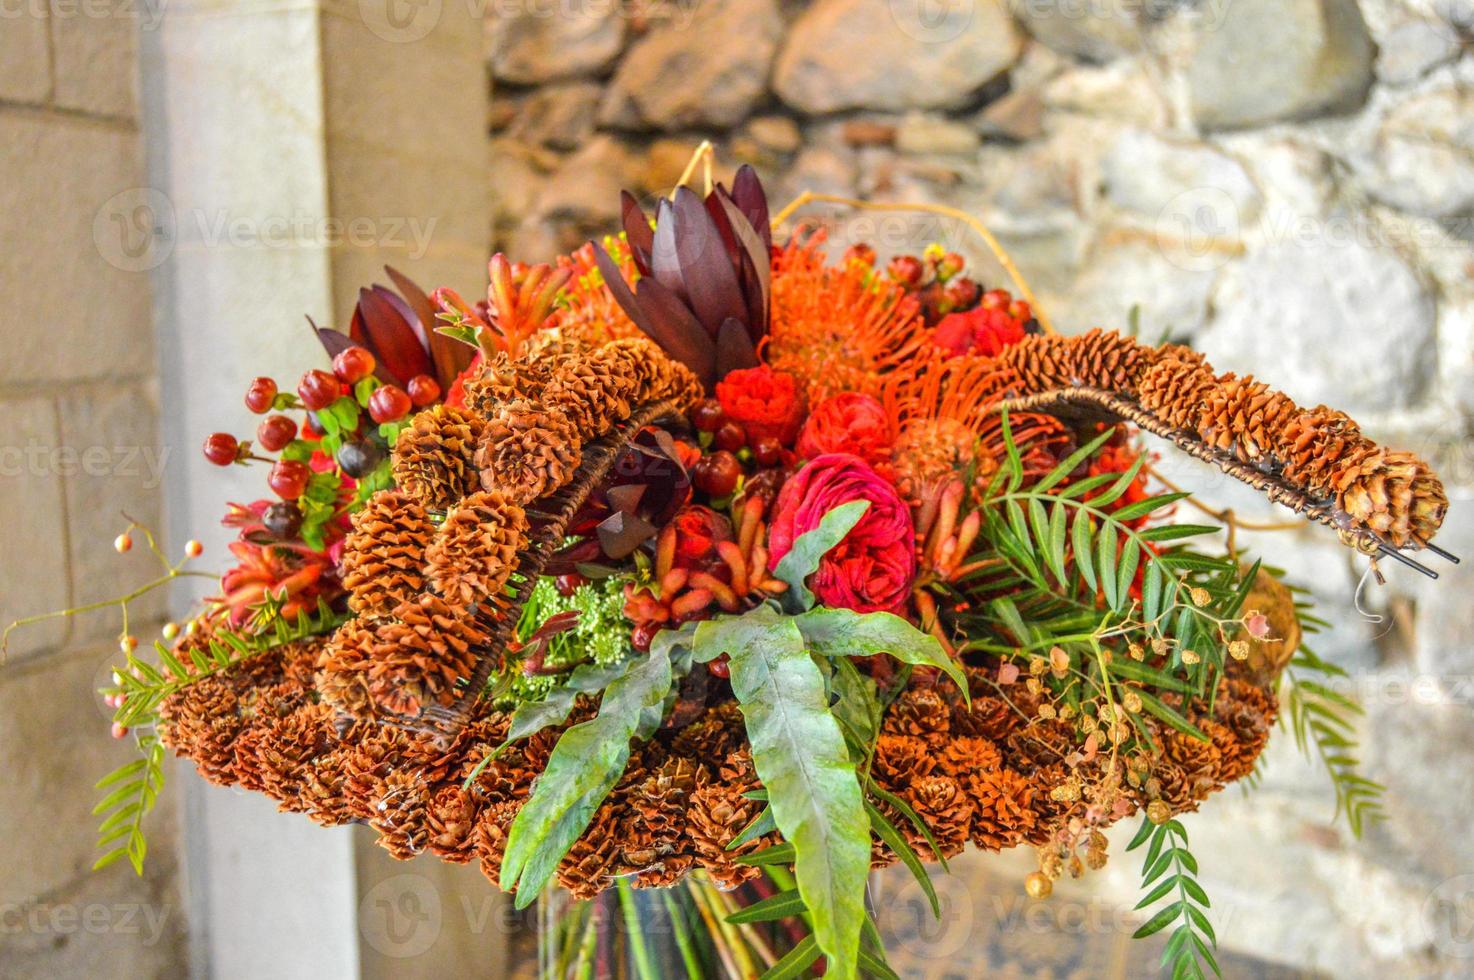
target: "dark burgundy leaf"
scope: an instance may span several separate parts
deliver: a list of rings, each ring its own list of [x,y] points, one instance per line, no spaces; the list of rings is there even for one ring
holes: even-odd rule
[[[642,331],[658,341],[649,322],[622,272],[600,242],[592,242],[596,263],[607,286],[618,304]]]
[[[712,337],[684,303],[654,278],[642,279],[638,286],[638,301],[652,328],[646,331],[670,355],[690,367],[709,389],[714,380],[716,348]]]
[[[716,362],[716,377],[718,381],[731,371],[756,367],[759,363],[756,350],[744,324],[733,318],[729,318],[723,324],[718,336]]]
[[[575,627],[581,614],[577,610],[569,610],[552,615],[526,640],[529,644],[539,641],[544,641],[560,633],[565,632]]]
[[[687,303],[687,294],[678,248],[676,223],[673,217],[673,209],[668,201],[662,198],[657,207],[651,254],[651,276],[683,303]]]
[[[746,319],[747,307],[739,288],[737,275],[720,234],[697,194],[682,186],[677,191],[671,217],[675,228],[675,241],[681,273],[690,304],[698,319],[709,329],[729,318]]]
[[[647,489],[646,484],[628,484],[610,487],[605,495],[611,509],[622,512],[631,513],[636,513],[639,504]]]
[[[457,377],[468,368],[475,354],[470,346],[437,332],[441,322],[437,317],[434,304],[426,293],[414,282],[391,266],[385,265],[385,270],[416,314],[426,336],[437,379],[443,390],[447,390]]]
[[[771,251],[734,203],[724,196],[719,201],[727,212],[730,225],[742,247],[743,255],[742,270],[742,287],[750,310],[748,322],[749,332],[755,344],[768,334],[771,285]]]
[[[622,559],[633,553],[646,541],[655,535],[658,530],[655,526],[636,515],[622,512],[616,512],[598,526],[597,530],[599,541],[606,556],[616,560]]]
[[[772,236],[769,211],[765,192],[754,168],[749,165],[743,165],[737,172],[733,180],[732,198],[737,206],[748,219],[752,227],[759,235],[767,248],[771,249]]]
[[[318,340],[326,351],[330,359],[334,358],[345,349],[355,346],[352,339],[341,332],[331,328],[318,327],[309,315],[306,319]]]
[[[653,232],[648,217],[636,200],[628,191],[621,191],[622,223],[635,265],[642,275],[650,275],[650,256],[653,246]]]
[[[598,561],[602,555],[601,543],[593,537],[584,539],[553,554],[544,567],[542,574],[548,576],[556,576],[576,573],[580,566]]]
[[[376,291],[360,289],[357,311],[362,317],[363,328],[381,365],[389,372],[404,382],[420,374],[430,374],[434,369],[427,352],[412,326],[397,308]]]

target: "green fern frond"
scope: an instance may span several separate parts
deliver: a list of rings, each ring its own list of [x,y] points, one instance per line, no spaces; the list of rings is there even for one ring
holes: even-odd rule
[[[1145,816],[1140,829],[1128,847],[1129,852],[1147,845],[1142,871],[1142,888],[1146,893],[1134,909],[1142,910],[1166,901],[1132,936],[1137,939],[1150,937],[1177,923],[1163,952],[1162,964],[1175,980],[1204,980],[1209,969],[1216,976],[1222,977],[1215,955],[1217,947],[1216,935],[1206,915],[1210,900],[1198,881],[1198,862],[1189,849],[1187,832],[1177,819],[1170,820],[1158,826]]]

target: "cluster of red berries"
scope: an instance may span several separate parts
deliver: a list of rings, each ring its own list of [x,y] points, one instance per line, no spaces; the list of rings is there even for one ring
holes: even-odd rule
[[[269,452],[280,452],[299,437],[299,425],[283,410],[306,409],[306,428],[315,436],[324,432],[316,415],[352,393],[355,385],[371,377],[378,366],[373,353],[358,345],[342,351],[333,359],[332,372],[312,368],[301,376],[294,395],[280,391],[272,377],[257,377],[248,387],[244,400],[251,413],[268,416],[257,426],[257,446]],[[252,454],[252,444],[220,431],[205,439],[204,454],[211,463],[222,466],[251,461],[274,462],[267,483],[283,501],[295,501],[306,491],[313,469],[300,460],[282,459],[273,461]],[[404,389],[394,384],[379,384],[368,396],[367,413],[374,423],[383,424],[398,421],[414,410],[434,403],[442,397],[439,383],[427,374],[414,377]],[[337,451],[336,460],[345,473],[355,478],[368,474],[384,457],[385,448],[369,438],[346,441]],[[279,514],[277,523],[285,528],[291,522]]]
[[[706,399],[693,407],[689,414],[692,424],[698,431],[709,435],[714,449],[697,460],[691,468],[692,483],[700,490],[715,498],[727,497],[734,492],[744,472],[743,461],[749,459],[761,467],[777,466],[783,462],[784,449],[778,438],[767,436],[752,440],[741,423],[728,417],[717,399]]]
[[[964,274],[966,259],[958,253],[944,250],[938,245],[928,247],[921,256],[907,254],[895,256],[886,264],[885,275],[919,300],[927,326],[931,326],[950,313],[965,311],[977,307],[983,296],[983,290],[977,281]],[[874,267],[878,258],[870,245],[861,244],[850,247],[845,254],[846,260]]]

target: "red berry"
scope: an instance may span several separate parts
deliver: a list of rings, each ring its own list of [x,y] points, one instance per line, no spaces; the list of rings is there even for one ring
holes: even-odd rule
[[[273,467],[268,477],[268,484],[273,492],[285,500],[295,500],[303,495],[311,476],[311,469],[304,463],[292,460],[279,460]]]
[[[735,421],[728,420],[716,431],[714,441],[718,449],[724,450],[735,453],[746,445],[747,439],[746,433],[741,424]]]
[[[571,573],[559,576],[555,580],[555,586],[560,595],[567,597],[571,597],[577,589],[588,581],[584,576],[576,573]]]
[[[968,277],[960,276],[949,281],[945,288],[945,296],[952,310],[968,310],[976,305],[980,297],[981,290],[976,281]]]
[[[284,415],[276,414],[268,417],[258,427],[257,434],[259,445],[271,452],[277,452],[286,447],[296,436],[298,430],[296,422]]]
[[[691,411],[690,416],[692,423],[699,431],[708,432],[714,432],[719,429],[725,420],[725,414],[719,402],[714,399],[706,399],[695,406]]]
[[[631,634],[631,643],[635,650],[641,652],[647,652],[656,634],[662,629],[660,622],[648,621],[635,625]]]
[[[956,252],[948,252],[938,258],[936,265],[937,276],[945,281],[960,273],[966,264],[966,259]]]
[[[696,469],[693,478],[698,488],[713,497],[724,497],[733,493],[742,474],[742,468],[738,460],[731,452],[722,450],[704,458]]]
[[[369,403],[369,412],[374,421],[381,424],[398,420],[410,412],[413,407],[412,398],[402,389],[393,385],[385,385],[373,391]]]
[[[752,447],[753,457],[760,466],[768,467],[778,465],[782,460],[783,446],[776,437],[768,436],[758,440]]]
[[[441,398],[441,388],[438,382],[428,375],[421,374],[410,380],[407,387],[408,393],[414,406],[422,408],[435,403]]]
[[[334,357],[332,364],[334,373],[343,382],[352,385],[372,374],[376,366],[376,361],[372,353],[362,347],[355,346],[347,348]]]
[[[728,655],[724,653],[714,660],[708,663],[708,670],[714,676],[723,679],[728,679],[730,676],[730,667]]]
[[[843,255],[846,263],[857,262],[866,266],[873,266],[876,260],[876,253],[873,247],[864,243],[858,243],[848,247]]]
[[[113,722],[111,726],[111,736],[115,739],[121,739],[126,737],[130,730],[125,726],[118,722]]]
[[[208,437],[204,444],[203,450],[206,458],[215,465],[228,466],[237,461],[240,448],[238,440],[229,433],[217,432]]]
[[[324,409],[337,400],[341,391],[340,382],[334,375],[324,371],[314,369],[305,373],[300,380],[297,391],[304,404],[309,410],[316,411]]]
[[[253,414],[264,414],[272,409],[278,390],[276,383],[273,379],[266,377],[257,377],[248,387],[245,397],[245,405]]]
[[[913,255],[900,255],[891,259],[887,266],[887,271],[891,278],[905,286],[913,287],[920,284],[925,272],[925,268],[921,260]]]

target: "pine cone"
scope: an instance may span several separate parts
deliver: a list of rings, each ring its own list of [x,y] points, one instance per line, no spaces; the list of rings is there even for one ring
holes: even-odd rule
[[[903,790],[919,779],[930,775],[937,764],[931,750],[925,739],[912,735],[881,734],[877,741],[873,763],[873,771],[892,792]]]
[[[549,409],[560,412],[570,420],[587,441],[605,434],[617,423],[629,417],[632,409],[631,400],[638,392],[639,376],[636,367],[622,350],[605,347],[596,349],[584,356],[567,358],[544,390],[541,402]]]
[[[545,379],[534,376],[502,351],[484,361],[479,372],[464,382],[465,404],[481,418],[491,418],[505,403],[519,399],[535,399],[540,396]]]
[[[947,742],[937,758],[937,766],[942,774],[954,777],[965,778],[977,772],[999,768],[1002,764],[1002,755],[995,742],[983,737],[954,736]]]
[[[1144,346],[1131,337],[1112,331],[1106,331],[1096,328],[1083,335],[1069,338],[1068,347],[1072,383],[1127,394],[1134,394],[1143,373],[1150,365],[1157,352]]]
[[[472,493],[450,511],[444,523],[426,551],[426,563],[431,584],[435,591],[449,603],[463,609],[498,598],[517,565],[518,553],[526,544],[529,525],[523,510],[499,491],[490,490]]]
[[[276,721],[268,729],[258,749],[265,792],[282,803],[282,809],[306,810],[311,805],[303,793],[307,778],[318,759],[336,747],[337,739],[332,708],[328,704],[305,704]]]
[[[391,770],[383,780],[380,797],[375,802],[369,824],[380,835],[377,843],[398,860],[409,860],[428,850],[430,833],[427,817],[429,787],[419,772],[412,768]]]
[[[982,850],[998,851],[1014,846],[1033,829],[1036,818],[1034,810],[1035,788],[1028,779],[1008,767],[978,772],[964,782],[964,787],[973,807],[971,841]]]
[[[490,803],[480,814],[475,829],[475,847],[482,872],[492,883],[499,882],[500,869],[511,825],[522,804],[519,799]]]
[[[1015,394],[1026,395],[1070,387],[1075,384],[1073,359],[1068,338],[1053,334],[1045,335],[1028,335],[1022,341],[1007,348],[999,356],[1000,365],[1011,372],[1021,385]]]
[[[375,717],[384,712],[405,715],[418,715],[426,703],[453,704],[458,695],[457,681],[474,671],[479,655],[477,648],[489,640],[488,632],[475,617],[460,612],[431,594],[397,607],[393,619],[368,624],[353,620],[338,631],[325,657],[319,687],[322,695],[346,712],[359,717]]]
[[[410,425],[400,433],[393,454],[392,470],[395,481],[402,492],[418,500],[427,508],[447,510],[474,488],[476,476],[473,458],[483,427],[480,418],[447,405],[438,405],[415,415]]]
[[[1284,477],[1317,497],[1328,497],[1333,494],[1332,477],[1337,466],[1354,451],[1370,447],[1371,443],[1363,437],[1357,424],[1347,415],[1323,405],[1303,412],[1287,422],[1281,434],[1279,453],[1284,465]]]
[[[1175,429],[1196,430],[1208,396],[1217,386],[1217,379],[1200,358],[1190,358],[1174,353],[1161,356],[1143,372],[1138,385],[1138,398],[1141,406]]]
[[[735,858],[760,850],[773,842],[762,838],[748,842],[730,851],[726,847],[757,817],[762,805],[743,796],[746,789],[720,783],[699,787],[692,793],[687,821],[687,833],[698,860],[720,887],[730,889],[761,874],[760,869],[735,863]]]
[[[441,785],[431,793],[426,805],[426,823],[428,834],[428,849],[434,854],[451,863],[461,864],[468,863],[476,857],[475,844],[475,832],[480,810],[473,795],[463,790],[458,782]]]
[[[620,834],[615,805],[607,800],[596,812],[587,830],[572,846],[557,870],[557,881],[578,901],[590,899],[611,885],[621,851]]]
[[[524,400],[508,404],[486,424],[474,461],[481,471],[481,484],[485,489],[501,491],[511,503],[523,505],[547,495],[571,480],[581,461],[582,439],[576,426],[560,412],[540,407]]]
[[[978,693],[974,690],[971,704],[959,703],[951,706],[951,733],[961,737],[975,736],[998,742],[1004,739],[1022,724],[1023,720],[1008,702],[998,697]]]
[[[712,760],[721,759],[743,742],[745,730],[740,710],[735,702],[728,701],[712,707],[696,720],[678,731],[669,744],[673,753],[699,760]]]
[[[1378,447],[1355,451],[1342,461],[1331,476],[1331,484],[1336,493],[1337,507],[1361,527],[1374,531],[1396,547],[1424,546],[1435,536],[1446,514],[1448,501],[1442,484],[1428,466],[1413,454],[1393,451]]]
[[[424,586],[423,567],[426,547],[435,530],[419,500],[395,490],[386,490],[373,495],[353,519],[353,529],[346,538],[341,567],[342,582],[349,591],[349,606],[360,615],[374,617],[387,615],[394,607],[418,594]]]
[[[969,838],[974,808],[958,781],[946,776],[925,776],[915,781],[903,795],[912,808],[928,829],[944,857],[951,857],[961,852]],[[911,847],[923,856],[931,852],[931,845],[910,820],[903,820],[899,826]]]
[[[1217,387],[1207,392],[1198,422],[1198,433],[1208,446],[1224,452],[1231,452],[1241,460],[1252,463],[1272,454],[1280,444],[1285,426],[1300,412],[1289,398],[1248,376],[1242,378],[1229,374],[1219,378]]]
[[[919,736],[931,742],[939,740],[950,731],[950,711],[944,699],[934,688],[911,688],[904,692],[890,707],[883,721],[882,731],[888,734]]]

